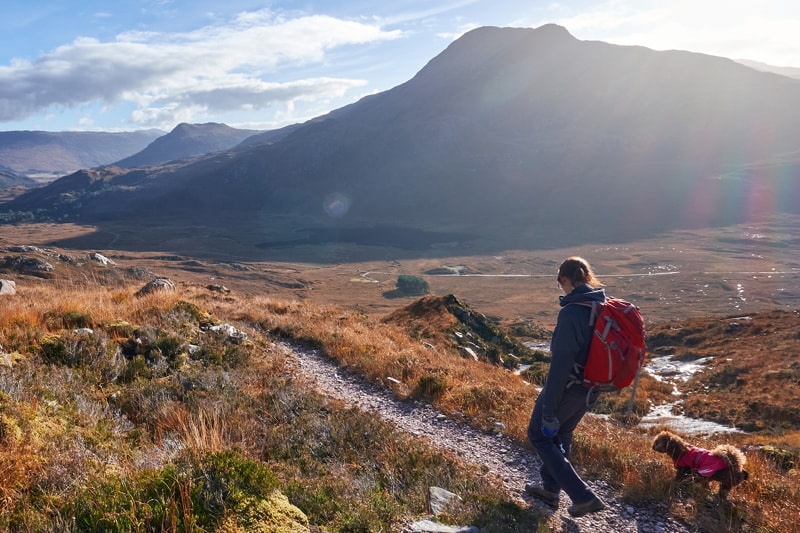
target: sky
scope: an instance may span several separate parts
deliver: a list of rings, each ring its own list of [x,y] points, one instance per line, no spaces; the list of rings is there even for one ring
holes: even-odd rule
[[[221,122],[237,128],[268,130],[309,119],[407,81],[463,33],[480,26],[538,27],[549,22],[562,25],[576,38],[664,50],[679,49],[737,59],[748,59],[776,66],[800,67],[800,2],[789,0],[578,0],[549,1],[529,0],[274,0],[4,0],[0,9],[0,131],[25,130],[64,131],[129,131],[153,128],[169,131],[180,123]]]

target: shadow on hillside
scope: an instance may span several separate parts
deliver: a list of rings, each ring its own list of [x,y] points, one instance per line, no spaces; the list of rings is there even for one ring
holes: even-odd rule
[[[430,231],[409,227],[389,226],[365,227],[306,228],[297,230],[297,233],[309,233],[306,237],[289,240],[269,241],[256,244],[256,248],[265,249],[290,247],[302,245],[339,244],[352,244],[366,246],[389,247],[416,251],[429,249],[433,246],[439,244],[457,244],[475,239],[475,236],[465,233],[453,233]]]
[[[413,298],[419,298],[425,296],[425,294],[410,294],[402,291],[398,289],[392,289],[394,290],[384,291],[382,294],[383,297],[387,299]]]

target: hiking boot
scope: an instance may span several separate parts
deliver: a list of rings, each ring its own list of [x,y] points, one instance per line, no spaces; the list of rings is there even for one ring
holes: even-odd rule
[[[605,504],[601,499],[594,495],[593,495],[591,499],[586,502],[573,504],[567,508],[568,512],[571,516],[576,518],[591,513],[600,511],[606,508]]]
[[[549,491],[542,486],[530,483],[525,485],[525,493],[535,497],[553,508],[557,508],[559,501],[559,493]]]

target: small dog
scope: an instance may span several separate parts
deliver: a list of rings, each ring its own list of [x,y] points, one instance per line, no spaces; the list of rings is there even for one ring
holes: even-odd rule
[[[676,481],[680,481],[690,478],[694,481],[703,483],[707,485],[710,481],[716,481],[720,484],[718,494],[721,499],[726,499],[730,490],[749,477],[748,472],[744,470],[746,459],[745,455],[738,449],[730,445],[720,445],[711,450],[691,446],[680,437],[668,431],[663,431],[654,438],[652,446],[653,450],[666,454],[672,458],[676,469]]]

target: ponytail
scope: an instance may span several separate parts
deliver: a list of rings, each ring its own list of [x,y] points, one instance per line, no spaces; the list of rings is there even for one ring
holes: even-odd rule
[[[597,280],[589,263],[581,257],[573,256],[563,261],[559,268],[558,273],[558,278],[566,278],[574,287],[584,283],[596,288],[602,287],[604,285]]]

